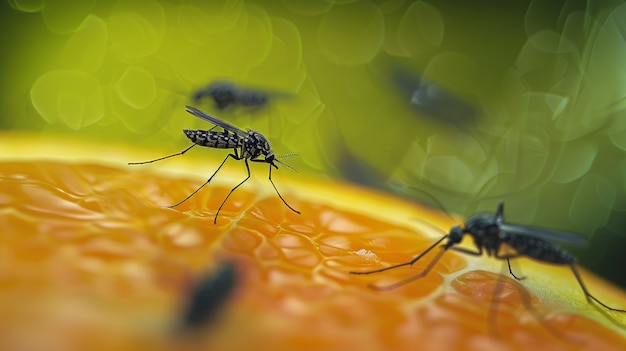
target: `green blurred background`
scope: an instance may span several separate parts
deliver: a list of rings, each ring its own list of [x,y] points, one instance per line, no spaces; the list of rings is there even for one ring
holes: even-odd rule
[[[182,1],[12,0],[0,3],[1,59],[0,129],[91,139],[103,145],[111,143],[158,149],[163,155],[182,150],[189,144],[180,129],[209,127],[183,111],[196,90],[218,80],[293,95],[257,109],[233,108],[217,112],[208,99],[195,106],[244,128],[256,129],[267,135],[278,155],[296,152],[301,156],[289,160],[301,173],[345,179],[440,207],[463,218],[481,211],[494,212],[498,201],[506,201],[505,216],[512,222],[583,233],[590,238],[589,246],[571,250],[585,266],[626,288],[626,276],[621,270],[626,264],[626,112],[626,5],[621,1],[299,1]],[[430,110],[410,104],[412,90],[398,83],[398,75],[418,89],[425,81],[448,94]],[[436,112],[460,100],[464,107],[444,116]],[[208,157],[224,158],[223,153],[205,152]]]

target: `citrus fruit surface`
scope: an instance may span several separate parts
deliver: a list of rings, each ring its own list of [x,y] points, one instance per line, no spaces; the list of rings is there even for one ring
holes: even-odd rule
[[[192,193],[219,164],[220,159],[189,157],[142,166],[128,166],[126,162],[162,156],[155,151],[66,140],[4,134],[1,139],[0,188],[0,350],[134,350],[157,349],[242,350],[566,350],[570,349],[623,350],[626,340],[618,325],[626,322],[625,316],[609,312],[612,322],[587,304],[569,268],[518,260],[513,268],[528,276],[521,284],[501,273],[501,262],[485,257],[472,258],[448,251],[425,278],[389,291],[374,291],[366,285],[387,285],[418,273],[428,265],[436,250],[411,266],[372,275],[349,275],[350,271],[366,271],[408,261],[430,246],[452,226],[462,221],[405,201],[345,184],[316,180],[281,169],[273,173],[273,179],[285,200],[302,214],[291,212],[280,200],[267,180],[267,165],[252,165],[253,177],[230,196],[214,224],[216,210],[232,187],[245,178],[244,166],[235,162],[218,173],[214,181],[177,208],[166,208]],[[181,318],[194,284],[227,262],[236,268],[236,285],[210,322],[191,333],[181,332]],[[626,308],[626,293],[584,271],[583,276],[591,293],[611,306]],[[499,293],[493,300],[497,284]]]

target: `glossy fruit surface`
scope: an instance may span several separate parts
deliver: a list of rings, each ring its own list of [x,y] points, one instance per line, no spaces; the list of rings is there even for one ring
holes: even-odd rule
[[[163,207],[181,200],[203,182],[203,173],[211,172],[220,160],[193,158],[134,168],[124,164],[147,153],[83,142],[26,138],[3,135],[2,148],[7,151],[0,163],[0,320],[0,350],[134,350],[157,349],[256,350],[446,350],[571,349],[622,350],[625,340],[616,327],[587,305],[569,269],[520,260],[515,267],[529,277],[520,284],[499,274],[501,263],[485,257],[473,259],[449,251],[426,278],[391,291],[378,292],[367,289],[366,284],[387,284],[412,275],[426,267],[432,254],[410,267],[368,276],[348,275],[350,270],[368,270],[407,261],[432,244],[446,229],[460,221],[401,200],[339,183],[314,180],[279,170],[273,178],[287,201],[303,213],[299,216],[287,209],[267,182],[265,165],[253,167],[254,179],[236,191],[223,208],[216,225],[212,224],[215,211],[232,186],[246,175],[242,165],[227,167],[214,183],[174,210]],[[237,286],[212,323],[192,335],[176,332],[190,287],[204,275],[212,273],[223,262],[232,262],[237,270]],[[585,273],[585,280],[592,294],[611,305],[626,307],[626,294]],[[520,298],[526,298],[549,328],[539,323]],[[496,310],[491,300],[496,283],[502,283]],[[105,148],[97,164],[92,157]],[[168,169],[181,171],[177,174],[160,173]],[[624,324],[625,316],[611,314]]]

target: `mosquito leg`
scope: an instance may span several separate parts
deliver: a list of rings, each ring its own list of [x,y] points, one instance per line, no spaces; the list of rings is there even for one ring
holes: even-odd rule
[[[393,269],[405,266],[411,266],[417,261],[429,252],[442,241],[448,237],[448,235],[445,235],[432,245],[426,250],[416,257],[410,261],[395,265],[371,271],[359,272],[351,271],[350,274],[356,274],[363,275],[382,272]],[[450,247],[450,249],[458,252],[475,256],[482,256],[482,248],[479,249],[479,251],[472,251],[464,248],[456,247]],[[444,251],[448,249],[446,248]]]
[[[192,148],[198,144],[192,144],[191,146],[181,152],[163,157],[148,161],[140,162],[129,162],[128,165],[135,165],[146,164],[151,163],[170,158],[176,156],[182,155]]]
[[[508,268],[510,275],[514,277],[516,280],[520,281],[526,279],[526,276],[521,276],[519,277],[515,275],[512,271],[510,262],[510,258],[508,256],[506,259]]]
[[[510,261],[512,258],[516,258],[520,256],[519,254],[514,254],[500,255],[496,252],[495,257],[495,258],[500,259],[506,259],[510,275],[513,276],[516,280],[520,281],[526,279],[526,276],[519,276],[519,277],[512,272],[511,264]]]
[[[297,210],[292,207],[287,203],[279,192],[272,179],[272,166],[277,167],[273,164],[269,164],[269,176],[268,178],[270,182],[275,190],[277,194],[282,201],[289,209],[298,214],[301,214],[301,212]],[[267,163],[267,161],[265,160],[254,159],[250,159],[252,162]],[[275,160],[293,170],[295,170],[290,166],[277,160]]]
[[[594,301],[605,308],[611,311],[620,312],[624,313],[626,310],[619,309],[611,307],[602,302],[589,293],[585,285],[575,264],[570,262],[570,267],[583,291],[588,302],[593,305],[592,301]],[[615,321],[612,317],[611,320]],[[626,328],[623,325],[622,328]],[[617,324],[621,326],[618,322]]]
[[[506,257],[508,268],[510,275],[514,277],[516,280],[520,281],[526,279],[526,276],[521,276],[519,277],[515,275],[512,271],[510,261],[510,257]]]
[[[465,248],[459,247],[451,247],[449,248],[457,252],[474,256],[481,256],[482,254],[482,246],[481,248],[480,246],[478,251],[473,251]]]
[[[422,278],[426,276],[447,250],[443,245],[441,251],[433,258],[429,264],[421,273],[400,281],[396,283],[384,286],[380,286],[368,284],[368,288],[379,291],[385,291],[394,289],[414,281]]]
[[[436,246],[442,241],[448,237],[448,235],[445,235],[433,244],[426,250],[416,257],[410,261],[395,265],[375,270],[362,272],[350,271],[349,274],[362,275],[370,274],[375,273],[381,272],[397,268],[405,266],[411,266],[422,257],[432,250]]]
[[[176,207],[180,205],[189,199],[199,191],[205,186],[210,183],[212,179],[218,172],[228,159],[230,157],[235,158],[233,159],[238,160],[240,159],[235,149],[235,154],[228,154],[217,169],[216,170],[210,177],[206,182],[199,187],[189,195],[187,197],[175,204],[170,206],[166,206],[169,208],[173,208]]]
[[[295,209],[288,204],[281,195],[275,185],[272,179],[272,167],[270,164],[269,169],[269,176],[268,178],[270,182],[274,188],[277,194],[282,201],[289,209],[298,214],[302,213],[301,212]]]
[[[223,201],[219,207],[214,219],[214,224],[216,224],[217,218],[221,209],[227,200],[235,190],[249,179],[251,175],[247,158],[244,158],[244,163],[246,167],[247,173],[247,177],[233,188],[232,188]]]

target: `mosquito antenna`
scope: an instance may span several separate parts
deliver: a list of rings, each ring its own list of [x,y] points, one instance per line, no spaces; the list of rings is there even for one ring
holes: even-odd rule
[[[300,155],[297,153],[290,153],[288,154],[287,154],[276,156],[277,159],[281,159],[293,157],[298,156]]]
[[[198,144],[193,144],[186,149],[182,151],[181,152],[166,156],[151,160],[147,161],[139,162],[129,162],[128,165],[138,165],[151,163],[159,161],[173,157],[177,156],[181,156],[183,155],[192,148]]]
[[[301,212],[295,209],[288,204],[284,199],[276,187],[272,179],[272,169],[270,165],[269,169],[269,173],[268,178],[270,182],[274,188],[277,194],[282,201],[289,209],[298,214],[301,214]]]

